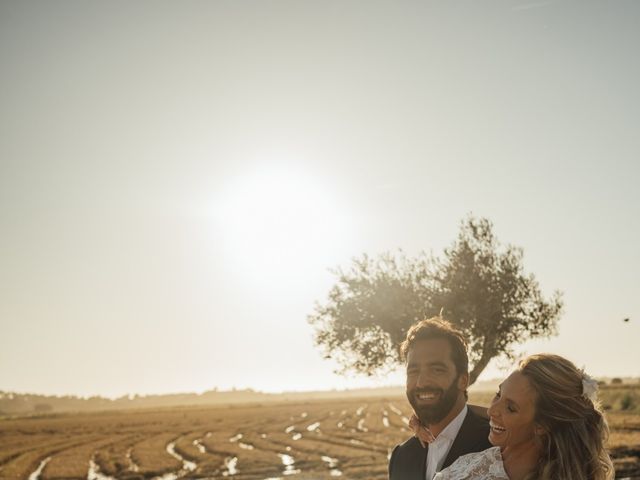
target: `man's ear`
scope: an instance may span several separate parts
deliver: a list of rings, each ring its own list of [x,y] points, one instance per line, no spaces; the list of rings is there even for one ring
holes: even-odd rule
[[[463,373],[458,376],[457,383],[458,389],[462,391],[466,391],[468,387],[469,383],[469,374],[467,373]]]

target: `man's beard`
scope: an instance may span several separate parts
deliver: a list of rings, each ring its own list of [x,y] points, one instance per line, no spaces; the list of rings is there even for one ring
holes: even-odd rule
[[[459,392],[457,385],[457,377],[448,389],[444,390],[436,388],[414,388],[408,395],[408,399],[420,421],[425,425],[432,425],[438,423],[446,417],[455,405]],[[440,395],[439,401],[432,405],[419,405],[416,399],[416,395],[422,392],[432,392]]]

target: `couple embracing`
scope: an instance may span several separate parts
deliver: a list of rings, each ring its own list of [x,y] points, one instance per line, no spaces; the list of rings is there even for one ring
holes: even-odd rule
[[[550,354],[533,355],[521,361],[517,368],[502,382],[488,410],[467,404],[468,360],[465,337],[449,323],[439,317],[419,322],[411,327],[400,349],[406,362],[406,393],[414,412],[409,424],[416,435],[393,449],[389,464],[389,480],[609,480],[614,478],[613,466],[605,448],[608,429],[605,419],[595,403],[596,386],[594,381],[565,358]]]

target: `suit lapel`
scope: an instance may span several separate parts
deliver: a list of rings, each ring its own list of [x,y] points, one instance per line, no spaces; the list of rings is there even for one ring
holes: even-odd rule
[[[459,457],[469,451],[470,446],[476,445],[477,437],[477,433],[474,428],[474,415],[471,410],[468,410],[462,425],[448,453],[442,466],[443,469],[449,466]]]
[[[420,480],[424,480],[426,477],[427,460],[428,456],[428,451],[429,445],[427,444],[422,457],[422,462],[421,475]]]
[[[427,448],[423,448],[419,440],[414,437],[415,442],[413,443],[414,447],[414,454],[410,457],[416,462],[410,470],[416,474],[420,473],[420,477],[418,478],[416,477],[416,480],[424,480],[426,475],[426,466],[428,451],[428,443],[426,447]]]

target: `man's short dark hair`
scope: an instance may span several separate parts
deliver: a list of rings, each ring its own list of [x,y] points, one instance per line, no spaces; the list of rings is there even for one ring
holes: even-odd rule
[[[400,350],[402,358],[405,362],[409,351],[416,342],[423,340],[442,339],[447,340],[451,348],[451,355],[458,374],[468,374],[468,362],[467,345],[464,336],[461,331],[457,329],[449,322],[438,316],[432,318],[423,320],[411,326],[407,333],[407,338],[401,343]]]

